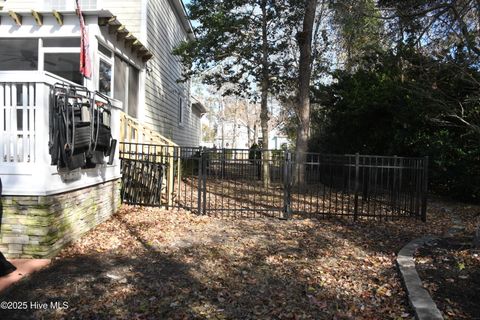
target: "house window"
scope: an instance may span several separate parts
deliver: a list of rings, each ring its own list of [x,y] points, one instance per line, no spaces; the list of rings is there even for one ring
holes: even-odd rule
[[[108,58],[112,58],[112,51],[103,45],[99,43],[98,46],[98,48],[99,52],[103,54],[104,56]]]
[[[17,38],[0,38],[0,70],[38,70],[38,38],[25,38],[21,39]]]
[[[99,92],[106,95],[111,97],[113,93],[112,91],[113,71],[112,64],[113,66],[113,55],[112,51],[105,46],[99,43],[98,46],[99,57],[99,61],[98,90]]]
[[[60,47],[64,48],[67,47],[71,48],[72,47],[76,48],[80,48],[80,37],[68,37],[70,38],[62,37],[56,37],[54,38],[42,38],[43,42],[43,47]]]
[[[79,71],[79,67],[80,37],[53,37],[51,38],[41,38],[41,42],[38,38],[6,38],[0,39],[0,70],[45,70],[61,77],[65,79],[79,84],[83,84],[83,78]],[[39,65],[39,61],[44,63]]]
[[[50,72],[75,83],[82,85],[83,83],[83,76],[79,71],[80,67],[79,54],[77,53],[44,53],[44,70]]]
[[[41,53],[44,59],[43,69],[70,81],[83,85],[83,77],[80,71],[80,63],[79,59],[80,49],[80,37],[56,37],[54,38],[42,38],[42,42]]]
[[[133,117],[137,118],[138,116],[138,99],[139,93],[138,95],[139,89],[139,70],[132,66],[129,66],[128,89],[128,114]]]
[[[104,60],[100,58],[99,69],[99,82],[98,87],[99,92],[108,96],[111,96],[111,92],[112,72],[112,66]]]
[[[119,57],[115,56],[114,66],[115,70],[114,87],[114,98],[119,101],[123,102],[124,111],[128,113],[128,107],[126,99],[128,93],[126,89],[127,85],[128,71],[128,63]]]
[[[139,70],[123,59],[119,55],[115,55],[114,68],[115,74],[114,81],[114,90],[113,97],[118,100],[123,102],[123,108],[126,113],[134,118],[138,117],[138,106],[139,74]]]

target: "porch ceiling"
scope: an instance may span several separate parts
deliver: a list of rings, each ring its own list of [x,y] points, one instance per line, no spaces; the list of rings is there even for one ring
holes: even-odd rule
[[[145,62],[152,58],[153,54],[145,47],[137,37],[133,34],[108,10],[81,10],[84,16],[98,16],[98,25],[102,27],[108,27],[108,32],[116,35],[117,41],[125,41],[125,46],[131,48],[132,52],[136,52],[137,56]],[[35,23],[39,26],[43,24],[43,17],[48,16],[53,16],[59,25],[63,25],[63,16],[76,15],[76,11],[41,11],[31,10],[29,11],[0,11],[0,24],[2,19],[12,19],[18,26],[22,25],[22,17],[34,17]]]

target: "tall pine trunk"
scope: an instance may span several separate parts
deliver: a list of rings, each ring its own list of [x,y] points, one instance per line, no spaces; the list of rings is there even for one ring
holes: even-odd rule
[[[268,123],[269,119],[268,103],[269,79],[269,64],[268,59],[269,53],[267,31],[267,1],[263,0],[261,3],[262,15],[262,65],[261,97],[261,110],[260,114],[262,137],[263,141],[261,149],[268,150],[269,146],[268,140],[269,138],[269,127]],[[268,187],[270,178],[269,177],[269,158],[270,156],[268,151],[264,151],[262,155],[262,178],[264,187]]]
[[[308,144],[310,124],[310,97],[309,99],[312,62],[312,38],[315,15],[317,4],[317,0],[306,0],[302,31],[297,34],[297,40],[300,52],[299,63],[299,68],[297,106],[296,110],[299,123],[297,131],[295,156],[296,165],[295,184],[303,185],[305,181],[305,171],[306,153],[308,149]]]

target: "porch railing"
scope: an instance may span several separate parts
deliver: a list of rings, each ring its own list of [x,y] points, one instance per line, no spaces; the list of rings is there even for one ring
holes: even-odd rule
[[[29,164],[38,162],[41,153],[47,150],[48,138],[48,110],[50,95],[50,89],[56,83],[61,82],[70,83],[66,80],[47,72],[35,71],[2,71],[0,74],[0,164],[4,163],[17,164]]]
[[[36,97],[36,83],[30,82],[16,82],[10,83],[0,82],[0,163],[33,163],[36,159],[35,145],[36,137],[36,118],[38,110],[38,105]]]
[[[122,142],[132,142],[152,144],[158,144],[170,146],[179,146],[171,140],[165,137],[153,129],[144,124],[140,123],[139,120],[129,116],[126,113],[122,112],[120,116],[121,137],[120,138]]]
[[[73,84],[67,80],[45,71],[0,71],[0,170],[5,194],[16,195],[42,195],[67,191],[80,188],[102,182],[106,180],[118,178],[120,171],[118,160],[112,165],[94,169],[71,172],[58,172],[57,168],[51,166],[51,158],[49,152],[49,116],[52,88],[56,83]],[[112,133],[117,140],[119,136],[119,105],[112,112]]]

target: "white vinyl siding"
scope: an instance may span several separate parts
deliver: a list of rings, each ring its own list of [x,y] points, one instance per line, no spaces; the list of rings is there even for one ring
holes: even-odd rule
[[[146,123],[165,136],[170,138],[180,145],[198,145],[200,141],[200,116],[196,110],[192,110],[190,100],[189,83],[177,83],[181,76],[182,67],[178,58],[172,55],[172,49],[182,41],[187,39],[187,32],[184,27],[183,13],[177,13],[173,3],[180,0],[134,0],[130,1],[108,0],[97,0],[97,7],[111,11],[125,27],[142,41],[154,56],[148,61],[145,67],[148,72],[137,81],[143,84],[140,87],[139,107],[138,116]],[[43,9],[44,1],[12,0],[11,8],[7,8],[10,1],[6,1],[6,10],[20,10]],[[184,97],[184,104],[182,126],[179,125],[179,96]],[[113,68],[112,76],[115,80],[115,68]],[[97,68],[99,62],[98,57],[95,62]]]
[[[117,0],[102,0],[101,3],[102,8],[109,10],[115,15],[120,22],[126,26],[128,30],[140,39],[142,39],[141,30],[142,9],[141,6],[142,0],[121,1]]]
[[[44,0],[44,9],[47,10],[53,10],[51,9],[60,10],[72,10],[76,5],[76,1],[74,0]],[[79,0],[80,9],[83,10],[93,10],[97,9],[97,0]]]
[[[21,10],[42,9],[43,9],[43,3],[39,3],[39,1],[31,0],[8,0],[4,2],[4,4],[3,11],[16,10],[20,11]]]
[[[34,9],[37,10],[74,10],[75,6],[75,0],[9,0],[5,2],[4,11],[14,10],[21,11],[26,11]],[[98,9],[98,6],[104,1],[100,0],[80,0],[79,3],[82,10],[93,10]]]
[[[147,15],[147,47],[153,52],[154,56],[148,63],[150,74],[146,76],[145,91],[145,122],[180,145],[198,145],[200,141],[200,116],[192,111],[189,99],[189,84],[176,82],[181,78],[182,66],[178,58],[172,55],[172,49],[182,41],[186,40],[187,34],[180,19],[170,1],[160,0],[152,0],[148,2]],[[181,127],[179,123],[179,96],[184,97]]]

